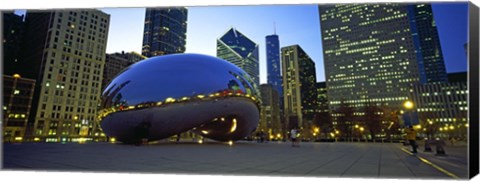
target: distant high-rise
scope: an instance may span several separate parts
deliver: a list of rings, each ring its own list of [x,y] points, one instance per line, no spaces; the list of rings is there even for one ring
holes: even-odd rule
[[[187,21],[187,16],[188,12],[187,8],[183,7],[179,7],[177,8],[147,8],[146,11],[144,26],[144,33],[143,37],[142,56],[150,57],[168,54],[181,53],[185,52],[186,41]]]
[[[467,135],[468,119],[468,91],[466,78],[462,82],[460,78],[454,81],[446,83],[436,83],[420,84],[413,86],[413,101],[420,121],[426,129],[428,136],[452,137],[453,136],[464,137]]]
[[[318,82],[316,83],[317,95],[317,108],[316,112],[328,112],[328,107],[327,90],[326,83],[324,82]]]
[[[25,27],[23,19],[25,19],[23,15],[20,16],[13,13],[2,13],[3,17],[3,22],[2,26],[3,32],[3,58],[4,66],[3,70],[5,75],[11,75],[15,74],[18,68],[18,60],[23,38],[24,27]]]
[[[18,61],[21,69],[18,73],[24,77],[37,80],[32,106],[32,111],[29,121],[34,122],[33,135],[37,140],[54,141],[78,141],[86,138],[91,139],[101,138],[101,131],[97,122],[97,106],[99,102],[101,90],[103,69],[105,61],[105,53],[108,34],[110,15],[97,10],[74,10],[70,11],[27,11],[25,37],[28,42],[23,47],[23,58]]]
[[[14,74],[13,76],[7,75],[3,75],[3,118],[2,117],[3,139],[5,141],[23,141],[27,126],[28,117],[29,117],[34,90],[35,84],[35,80],[31,79],[23,78],[18,74]]]
[[[292,126],[307,127],[309,126],[313,118],[317,106],[316,103],[317,98],[316,81],[316,76],[315,63],[304,51],[299,45],[293,45],[281,48],[282,56],[282,67],[284,98],[284,110],[285,118],[289,121],[287,129],[291,129]],[[292,116],[298,122],[297,125],[292,124]]]
[[[330,111],[336,109],[342,101],[354,107],[359,108],[370,102],[396,108],[401,108],[403,102],[409,98],[414,84],[433,82],[443,82],[447,80],[443,59],[436,29],[430,5],[380,4],[368,4],[356,5],[351,4],[347,5],[323,5],[319,7],[325,69]]]
[[[262,101],[259,128],[258,130],[263,130],[263,132],[268,133],[269,136],[274,136],[271,138],[281,138],[282,134],[282,125],[280,115],[280,107],[279,96],[278,92],[274,89],[272,85],[268,84],[261,84],[260,87]]]
[[[408,13],[407,12],[410,22],[410,27],[414,41],[417,63],[419,68],[420,80],[421,83],[447,83],[448,81],[444,60],[439,37],[433,14],[432,8],[430,4],[419,4],[415,5],[407,5]]]
[[[259,58],[258,45],[243,34],[234,28],[231,28],[217,40],[217,57],[221,58],[230,62],[234,64],[244,70],[253,80],[256,85],[254,85],[258,92],[259,82]]]
[[[281,70],[280,59],[280,54],[279,39],[278,35],[275,34],[273,35],[266,36],[266,52],[267,78],[267,82],[275,88],[279,94],[279,95],[283,95],[282,82]]]
[[[123,70],[132,64],[144,59],[148,58],[135,52],[126,53],[122,51],[121,53],[106,54],[105,66],[104,67],[102,82],[102,91],[112,79]]]

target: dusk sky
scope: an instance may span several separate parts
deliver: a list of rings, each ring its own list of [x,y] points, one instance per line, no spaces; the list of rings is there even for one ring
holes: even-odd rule
[[[259,45],[260,61],[260,83],[266,83],[266,63],[265,36],[273,34],[275,21],[276,27],[276,32],[279,36],[281,47],[296,44],[300,45],[315,62],[316,66],[317,82],[325,81],[325,75],[323,65],[323,58],[318,10],[318,5],[253,5],[249,6],[228,6],[188,7],[188,20],[186,53],[201,53],[216,56],[216,40],[227,31],[230,27],[234,27]],[[439,33],[442,49],[448,72],[467,71],[467,64],[464,45],[467,40],[467,3],[461,2],[459,3],[433,3],[434,16]],[[143,31],[143,25],[145,14],[145,8],[108,8],[101,10],[111,15],[110,26],[107,48],[107,53],[126,51],[141,52]]]

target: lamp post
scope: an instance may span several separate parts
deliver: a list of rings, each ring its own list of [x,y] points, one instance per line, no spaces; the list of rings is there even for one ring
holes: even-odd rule
[[[363,138],[363,135],[364,127],[360,127],[359,130],[360,130],[361,138]],[[367,139],[365,139],[365,142],[367,142]]]
[[[406,109],[408,113],[409,121],[410,119],[411,126],[413,126],[412,111],[412,110],[414,107],[414,103],[412,101],[408,100],[406,101],[405,101],[403,105]]]

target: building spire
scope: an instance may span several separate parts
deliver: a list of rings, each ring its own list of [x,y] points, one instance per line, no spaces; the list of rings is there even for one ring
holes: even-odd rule
[[[274,33],[276,36],[276,24],[274,20]]]

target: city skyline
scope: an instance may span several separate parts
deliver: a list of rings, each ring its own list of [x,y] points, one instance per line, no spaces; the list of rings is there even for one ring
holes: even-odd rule
[[[274,22],[276,27],[276,33],[279,37],[281,47],[297,44],[301,45],[314,61],[316,65],[318,83],[325,80],[323,61],[323,47],[321,40],[318,9],[318,5],[297,4],[299,5],[259,5],[237,6],[199,7],[188,7],[187,40],[185,53],[199,53],[216,56],[216,39],[227,29],[234,26],[246,34],[254,41],[258,43],[260,50],[265,50],[265,36],[269,35],[274,33]],[[446,67],[447,73],[467,71],[467,58],[465,54],[464,45],[467,40],[467,2],[456,2],[438,3],[432,2],[432,7],[438,30]],[[145,8],[102,8],[101,11],[111,15],[111,21],[106,53],[125,52],[135,51],[141,53],[145,15]],[[267,83],[266,51],[259,51],[260,84]],[[307,28],[300,31],[290,25],[302,25]],[[26,10],[17,10],[15,14],[24,14]],[[242,16],[229,16],[236,13],[242,13]],[[207,22],[209,31],[203,31]],[[255,17],[255,22],[248,21]],[[304,12],[302,13],[290,13],[292,12]]]

